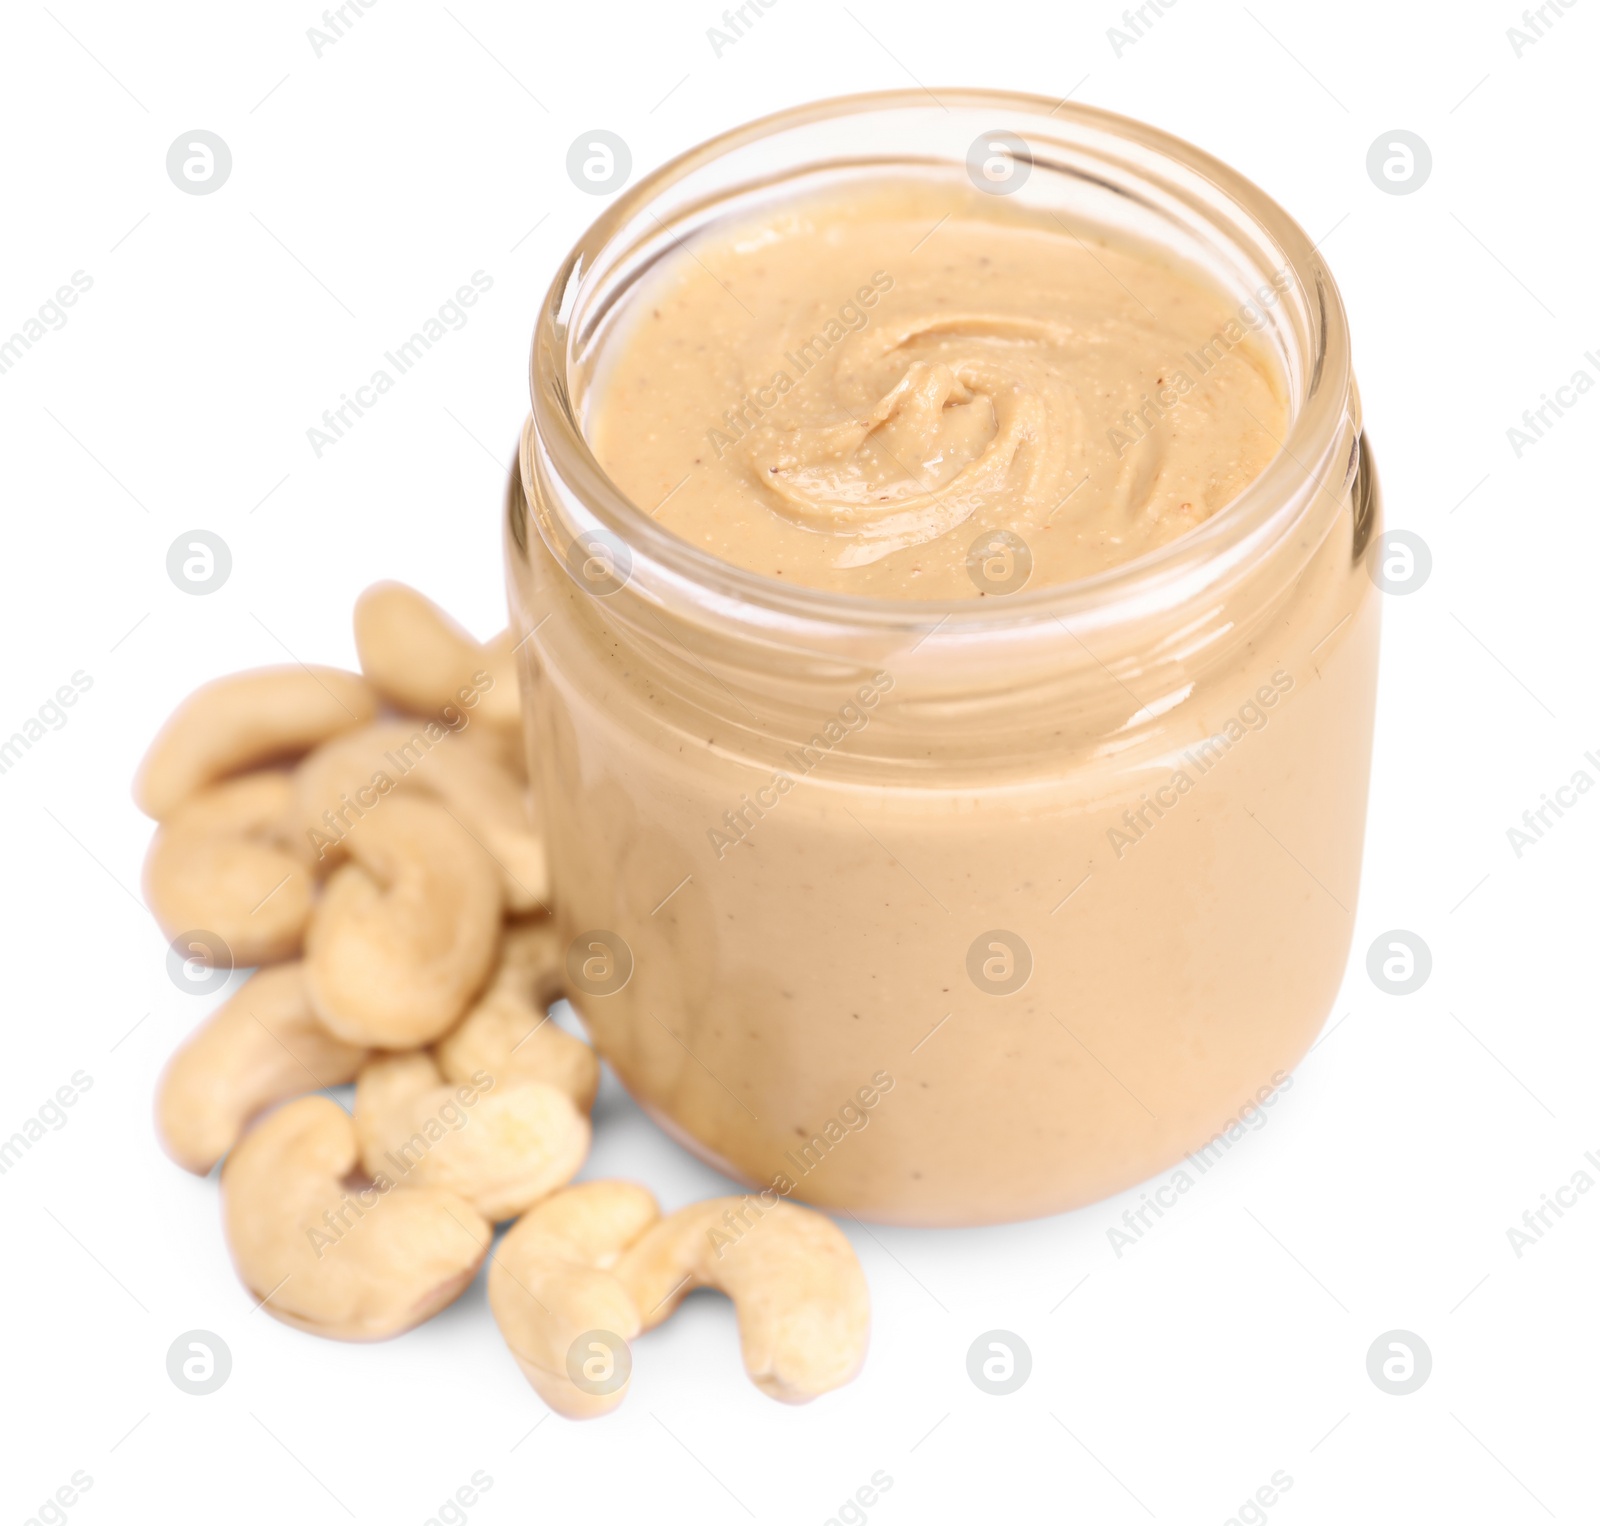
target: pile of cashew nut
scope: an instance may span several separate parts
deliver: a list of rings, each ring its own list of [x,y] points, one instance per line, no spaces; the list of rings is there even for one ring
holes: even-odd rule
[[[574,1182],[587,1157],[600,1067],[595,1052],[548,1017],[565,984],[565,951],[548,912],[544,847],[532,824],[514,655],[507,635],[480,645],[417,591],[390,582],[365,591],[354,610],[361,673],[296,665],[253,670],[207,684],[178,707],[149,748],[134,786],[137,804],[159,823],[144,866],[147,903],[183,958],[257,968],[173,1055],[159,1083],[155,1114],[161,1145],[177,1164],[205,1176],[220,1162],[225,1232],[236,1269],[252,1299],[282,1321],[325,1337],[363,1341],[396,1336],[438,1313],[470,1286],[507,1220],[487,1278],[490,1308],[522,1372],[551,1408],[572,1418],[600,1415],[623,1401],[632,1364],[627,1343],[665,1319],[693,1287],[717,1288],[734,1301],[747,1373],[771,1397],[801,1403],[851,1380],[863,1361],[870,1319],[866,1283],[848,1240],[826,1216],[783,1200],[712,1199],[664,1216],[648,1190],[623,1179]],[[353,1114],[325,1092],[354,1082]]]

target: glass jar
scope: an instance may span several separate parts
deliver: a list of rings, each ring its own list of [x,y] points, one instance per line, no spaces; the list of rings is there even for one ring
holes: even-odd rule
[[[618,198],[562,264],[540,317],[531,362],[532,409],[508,506],[508,559],[531,756],[573,1000],[623,1085],[676,1139],[751,1188],[894,1223],[973,1224],[1039,1216],[1095,1201],[1241,1136],[1315,1038],[1340,984],[1351,937],[1362,850],[1378,648],[1378,600],[1363,557],[1379,516],[1340,300],[1320,255],[1288,215],[1235,172],[1166,133],[1073,103],[983,92],[910,92],[820,102],[743,127],[681,157]],[[585,418],[637,283],[688,234],[854,176],[965,174],[970,149],[1003,133],[1021,135],[1032,161],[1019,196],[1068,220],[1164,250],[1239,298],[1238,320],[1280,363],[1290,411],[1281,451],[1240,497],[1190,533],[1125,565],[1069,585],[950,603],[875,600],[792,585],[712,559],[621,497],[585,443]]]

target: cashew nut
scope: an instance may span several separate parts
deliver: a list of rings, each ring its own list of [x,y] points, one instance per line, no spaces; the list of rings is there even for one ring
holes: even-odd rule
[[[296,665],[250,670],[206,684],[180,704],[147,750],[134,784],[135,801],[146,814],[160,821],[200,788],[226,776],[304,751],[333,736],[371,721],[377,712],[377,695],[363,677],[337,669]]]
[[[471,1282],[490,1244],[491,1227],[470,1205],[451,1192],[430,1187],[398,1188],[388,1178],[357,1186],[348,1181],[359,1160],[355,1125],[337,1103],[314,1095],[288,1103],[258,1124],[231,1152],[222,1170],[225,1230],[235,1265],[246,1287],[277,1319],[314,1333],[346,1340],[381,1340],[419,1324],[452,1302]]]
[[[482,1071],[500,1085],[535,1080],[560,1088],[585,1114],[592,1108],[599,1081],[599,1061],[591,1046],[561,1029],[548,1015],[548,1006],[560,993],[563,970],[562,942],[553,922],[509,925],[504,932],[499,966],[489,985],[461,1023],[435,1046],[435,1056],[444,1075],[460,1084]]]
[[[530,804],[524,785],[505,768],[500,748],[485,731],[462,733],[430,755],[417,784],[433,793],[480,842],[499,867],[505,886],[505,903],[513,914],[545,909],[550,887],[543,841],[533,828]]]
[[[309,992],[315,1010],[329,1031],[351,1043],[398,1049],[430,1043],[456,1023],[483,983],[495,959],[500,935],[501,885],[494,861],[441,806],[422,799],[396,796],[368,816],[346,840],[354,861],[336,869],[313,913],[306,937],[306,964]]]
[[[472,1083],[446,1085],[432,1058],[425,1051],[374,1058],[362,1068],[357,1084],[354,1117],[365,1169],[405,1185],[439,1186],[456,1192],[492,1222],[515,1217],[571,1180],[583,1164],[590,1142],[590,1124],[563,1092],[537,1081],[500,1086],[482,1071]]]
[[[606,1413],[623,1400],[626,1379],[608,1392],[582,1382],[586,1349],[573,1344],[584,1334],[625,1342],[664,1321],[693,1287],[717,1287],[735,1302],[746,1371],[761,1390],[788,1403],[803,1403],[852,1379],[864,1360],[870,1317],[867,1285],[849,1242],[830,1219],[782,1199],[719,1198],[692,1205],[663,1219],[646,1189],[624,1181],[583,1182],[550,1197],[517,1223],[500,1244],[489,1274],[490,1307],[524,1374],[551,1407],[575,1419]]]
[[[523,1372],[554,1409],[577,1418],[604,1413],[623,1401],[632,1361],[626,1343],[667,1318],[691,1287],[717,1287],[735,1301],[746,1370],[767,1394],[800,1403],[850,1380],[863,1362],[869,1326],[868,1291],[848,1240],[830,1220],[769,1193],[700,1203],[664,1218],[648,1190],[624,1181],[569,1184],[587,1157],[599,1067],[595,1051],[548,1020],[565,981],[565,945],[552,922],[501,923],[544,904],[548,871],[528,803],[513,637],[478,643],[416,591],[384,583],[362,595],[354,619],[364,677],[330,668],[269,667],[208,684],[181,705],[149,747],[134,788],[137,803],[160,823],[145,864],[146,895],[166,930],[202,927],[221,935],[239,964],[288,959],[304,944],[304,960],[264,967],[179,1047],[156,1094],[157,1135],[175,1162],[203,1175],[221,1158],[225,1236],[242,1281],[274,1317],[311,1332],[349,1340],[385,1339],[426,1320],[463,1293],[489,1250],[493,1222],[519,1214],[489,1272],[490,1306]],[[296,1094],[357,1078],[354,1118],[327,1098]],[[428,719],[376,721],[380,697]],[[319,901],[312,902],[318,862],[332,869]]]
[[[362,670],[375,687],[398,708],[424,715],[437,715],[447,707],[463,705],[472,695],[489,724],[512,730],[520,729],[519,701],[513,651],[507,632],[487,644],[480,644],[431,601],[417,591],[399,582],[382,582],[369,587],[356,602],[354,613],[355,638]]]
[[[507,905],[514,911],[530,911],[543,905],[548,885],[543,843],[532,827],[523,785],[505,767],[503,741],[482,729],[457,731],[434,720],[386,720],[331,740],[308,755],[296,770],[290,829],[315,858],[336,862],[344,856],[344,837],[395,791],[437,799],[496,861],[501,870]]]
[[[334,1040],[314,1017],[306,994],[302,965],[297,962],[259,970],[173,1054],[158,1084],[156,1107],[158,1136],[167,1154],[178,1164],[203,1176],[233,1147],[253,1116],[272,1104],[298,1094],[348,1082],[355,1077],[368,1052]]]
[[[297,954],[311,910],[312,880],[304,862],[285,846],[281,827],[294,789],[287,774],[262,771],[206,787],[177,807],[155,833],[144,866],[144,890],[157,921],[170,938],[187,929],[202,928],[221,936],[239,967],[271,963]]]
[[[760,1389],[783,1402],[802,1403],[853,1379],[864,1359],[871,1316],[866,1281],[848,1239],[828,1217],[782,1199],[767,1203],[727,1196],[691,1205],[663,1219],[631,1246],[615,1265],[615,1275],[631,1290],[645,1330],[663,1321],[693,1287],[719,1288],[736,1303],[745,1370]]]
[[[639,1312],[627,1287],[609,1269],[625,1249],[660,1218],[655,1198],[644,1188],[627,1181],[584,1182],[559,1192],[522,1217],[504,1237],[491,1264],[488,1280],[489,1304],[503,1336],[528,1381],[552,1409],[570,1418],[591,1418],[617,1407],[627,1395],[626,1371],[609,1392],[573,1382],[570,1355],[580,1376],[586,1359],[608,1360],[604,1351],[573,1350],[580,1336],[605,1333],[627,1343],[642,1329]]]

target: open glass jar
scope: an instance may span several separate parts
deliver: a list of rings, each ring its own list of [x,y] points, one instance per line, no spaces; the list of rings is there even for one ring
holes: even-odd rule
[[[1363,557],[1379,516],[1340,300],[1318,252],[1282,209],[1224,165],[1157,130],[1072,103],[982,92],[903,92],[823,102],[753,123],[679,158],[618,199],[562,264],[538,323],[531,365],[532,408],[508,505],[508,554],[531,756],[573,999],[600,1050],[638,1101],[686,1146],[750,1186],[894,1223],[971,1224],[1046,1215],[1114,1194],[1226,1136],[1279,1088],[1325,1019],[1348,954],[1361,860],[1378,644],[1378,600]],[[1112,570],[1070,584],[963,602],[889,601],[796,586],[715,559],[663,529],[607,480],[585,438],[586,414],[639,284],[687,235],[854,175],[965,176],[970,148],[997,129],[1025,140],[1032,170],[1018,195],[1069,220],[1168,251],[1239,300],[1239,320],[1281,365],[1290,417],[1278,455],[1235,501],[1185,536]]]

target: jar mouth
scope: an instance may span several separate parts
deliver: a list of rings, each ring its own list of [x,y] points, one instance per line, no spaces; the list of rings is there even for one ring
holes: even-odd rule
[[[555,275],[538,320],[530,363],[531,412],[520,451],[524,490],[551,551],[565,564],[573,540],[586,533],[626,548],[635,588],[668,604],[704,599],[760,623],[797,621],[822,629],[974,634],[1061,621],[1080,632],[1172,610],[1230,585],[1309,522],[1332,523],[1357,468],[1360,430],[1344,310],[1330,272],[1310,239],[1288,213],[1245,177],[1182,139],[1112,112],[1040,96],[973,89],[891,91],[832,98],[778,112],[718,136],[668,162],[622,195],[583,234]],[[1276,355],[1287,392],[1287,428],[1266,468],[1212,517],[1174,540],[1086,578],[991,599],[896,600],[799,585],[724,562],[664,528],[611,481],[586,439],[582,416],[587,367],[629,289],[692,233],[730,216],[738,205],[784,198],[801,178],[933,171],[964,175],[969,145],[1001,129],[1021,136],[1032,158],[1023,197],[1044,207],[1068,206],[1079,220],[1110,222],[1206,267],[1230,297],[1243,292],[1238,320]],[[555,505],[537,491],[541,469],[562,488]],[[1250,302],[1277,275],[1282,296]],[[1303,536],[1308,554],[1322,535]]]

